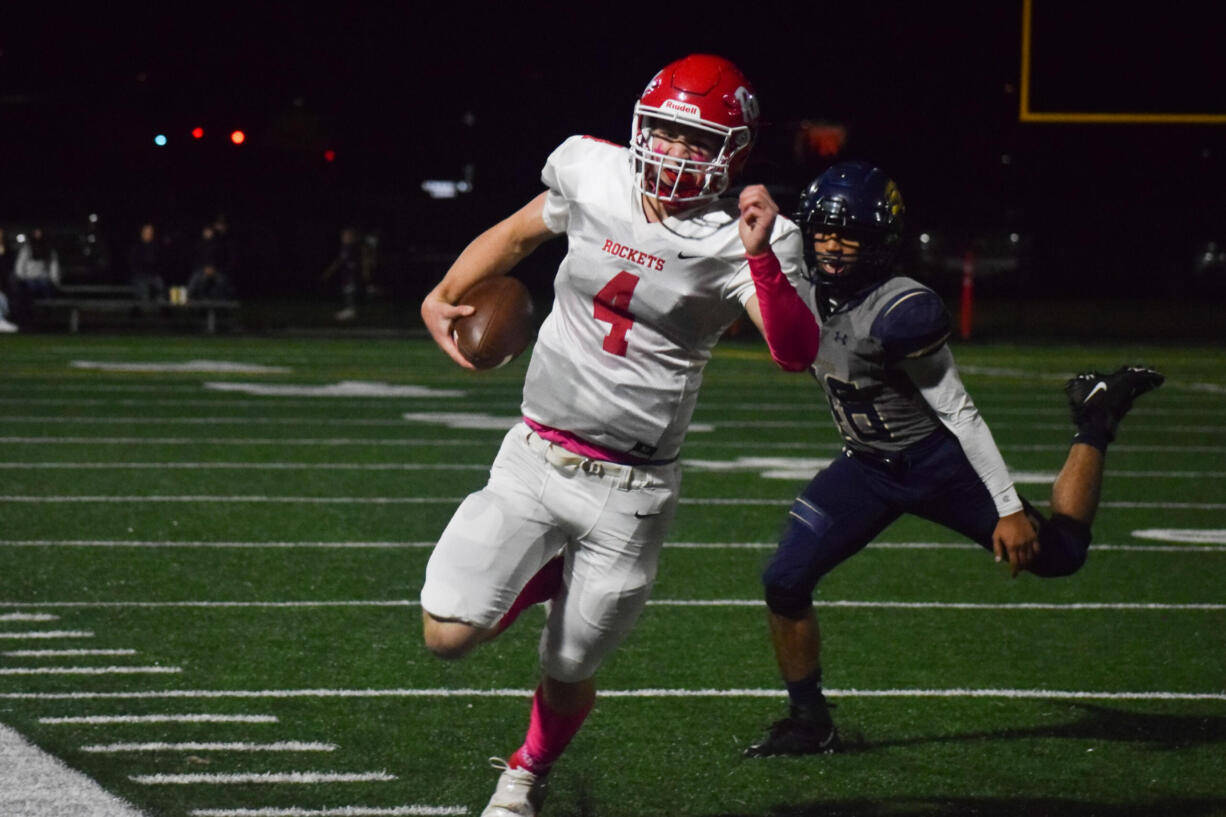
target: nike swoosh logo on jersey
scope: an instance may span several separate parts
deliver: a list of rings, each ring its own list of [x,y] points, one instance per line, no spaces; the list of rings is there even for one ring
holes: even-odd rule
[[[644,514],[637,511],[634,512],[634,517],[638,519],[644,519],[658,516],[663,512],[648,513]]]
[[[1108,388],[1107,383],[1099,381],[1087,396],[1083,402],[1084,403],[1089,401],[1094,395],[1100,391],[1106,391]]]
[[[695,255],[687,254],[683,252],[678,252],[678,258],[684,260],[689,260],[703,258],[706,256],[700,255]]]

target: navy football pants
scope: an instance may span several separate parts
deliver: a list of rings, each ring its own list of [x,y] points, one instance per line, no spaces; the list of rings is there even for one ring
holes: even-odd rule
[[[783,537],[762,576],[770,609],[782,615],[801,617],[807,612],[817,582],[835,566],[861,550],[904,512],[950,527],[991,552],[992,534],[1000,518],[990,495],[953,436],[940,432],[905,451],[895,466],[858,456],[842,455],[817,474],[792,505]],[[1039,534],[1040,552],[1028,570],[1042,577],[1069,576],[1083,565],[1089,543],[1089,529],[1070,519],[1046,520],[1027,503],[1026,509]]]

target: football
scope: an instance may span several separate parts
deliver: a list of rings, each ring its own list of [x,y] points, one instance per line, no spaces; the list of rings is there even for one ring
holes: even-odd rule
[[[464,293],[458,304],[474,306],[474,314],[454,320],[452,327],[453,337],[459,350],[470,363],[480,370],[492,369],[505,365],[521,353],[532,339],[534,333],[533,304],[527,288],[517,279],[509,276],[499,275],[480,280]]]

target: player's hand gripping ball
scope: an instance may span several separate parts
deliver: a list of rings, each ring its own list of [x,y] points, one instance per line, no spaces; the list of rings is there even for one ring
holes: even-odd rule
[[[463,356],[479,370],[496,368],[505,365],[521,353],[531,341],[534,333],[533,304],[527,288],[517,278],[501,275],[482,279],[465,292],[458,303],[476,308],[471,315],[456,319],[452,325],[453,338]]]

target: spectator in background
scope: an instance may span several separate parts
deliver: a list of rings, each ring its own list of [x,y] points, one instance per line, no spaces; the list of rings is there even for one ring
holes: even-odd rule
[[[13,253],[8,245],[4,229],[0,226],[0,332],[17,332],[17,326],[7,320],[10,314],[9,303],[4,293],[11,287],[10,276],[13,264]]]
[[[32,230],[29,240],[23,244],[17,254],[11,278],[11,293],[17,314],[23,314],[34,300],[53,296],[60,283],[60,270],[58,254],[45,235],[41,226]]]
[[[8,242],[5,229],[0,226],[0,285],[7,287],[9,284],[9,277],[12,271],[14,264],[14,253]]]
[[[216,231],[214,223],[202,227],[201,237],[193,251],[191,276],[187,288],[187,298],[192,299],[203,299],[224,300],[233,297],[233,293],[228,276],[224,270],[225,266],[226,249]]]
[[[353,320],[357,315],[356,308],[360,299],[372,292],[371,275],[373,264],[372,245],[363,241],[359,233],[355,228],[347,226],[340,231],[340,246],[336,256],[321,276],[322,281],[327,282],[335,277],[340,283],[343,308],[334,315],[337,321]]]
[[[228,300],[234,296],[228,282],[215,266],[207,264],[194,272],[187,288],[187,299],[192,300]]]
[[[0,226],[0,332],[10,333],[17,331],[18,327],[9,321],[10,309],[5,293],[11,285],[9,280],[13,263],[13,253],[8,245],[4,229]]]
[[[8,320],[9,312],[9,305],[7,299],[2,291],[0,291],[0,333],[13,333],[18,331],[17,325]]]
[[[146,223],[141,226],[138,242],[131,247],[128,256],[130,280],[136,298],[146,303],[164,299],[166,290],[163,255],[162,250],[156,239],[156,231],[153,223]]]
[[[216,254],[214,260],[217,272],[226,280],[228,285],[237,279],[240,258],[238,244],[231,231],[227,217],[223,214],[218,214],[212,224],[213,238],[216,248]]]

